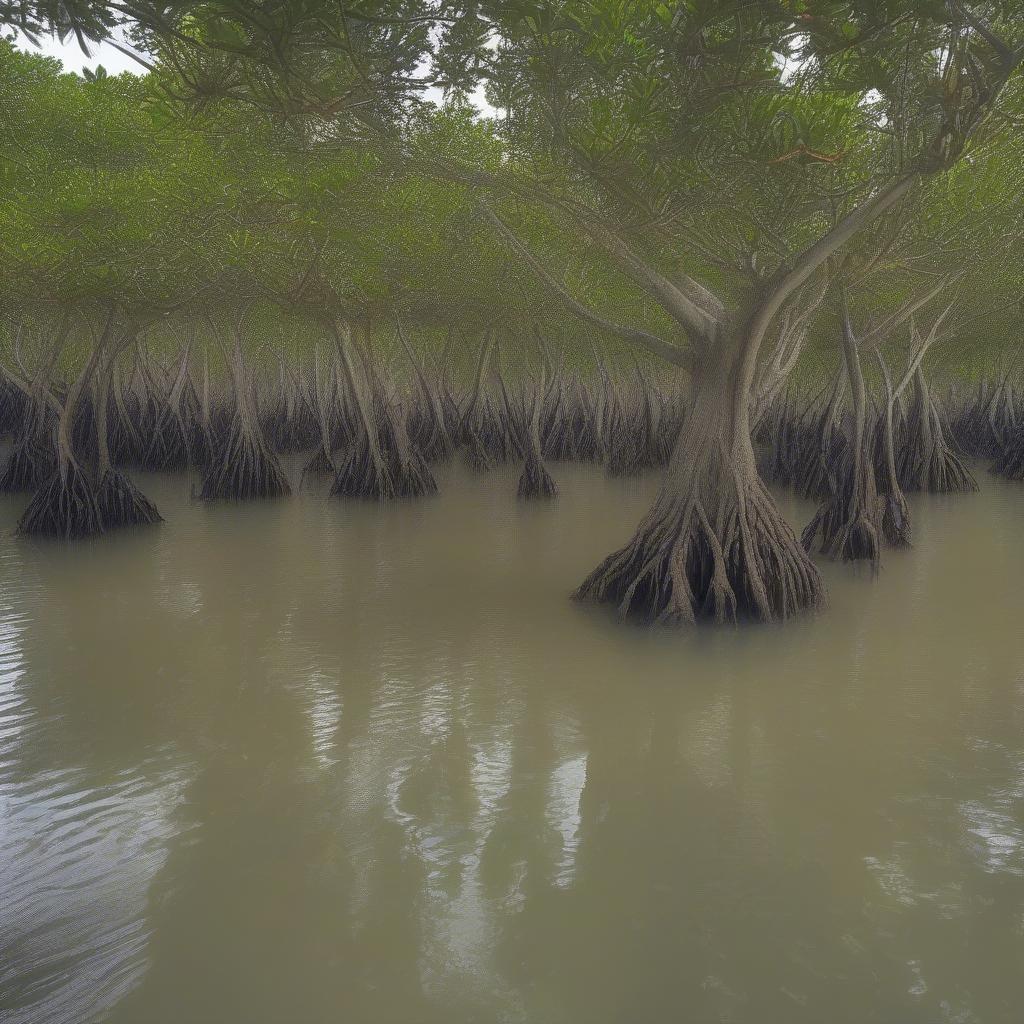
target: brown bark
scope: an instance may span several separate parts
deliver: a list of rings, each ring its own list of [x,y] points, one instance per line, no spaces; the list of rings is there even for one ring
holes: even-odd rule
[[[706,354],[694,367],[694,407],[683,423],[660,493],[630,543],[607,558],[580,586],[576,598],[612,604],[622,616],[634,616],[651,623],[691,623],[696,621],[783,620],[805,609],[819,608],[824,602],[824,584],[758,475],[749,428],[749,379],[741,365],[760,342],[760,336],[743,335]]]
[[[852,410],[852,430],[845,458],[841,464],[832,468],[831,493],[819,509],[801,537],[805,548],[811,550],[820,536],[820,548],[826,556],[847,560],[867,560],[877,569],[880,559],[881,510],[878,499],[873,464],[866,447],[867,427],[867,393],[856,340],[854,336],[844,291],[842,306],[840,335],[845,369],[851,392]]]

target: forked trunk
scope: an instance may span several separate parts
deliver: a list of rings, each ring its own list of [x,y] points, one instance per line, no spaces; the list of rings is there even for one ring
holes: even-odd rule
[[[610,556],[579,586],[577,599],[613,604],[620,614],[653,623],[733,622],[742,619],[761,621],[784,620],[801,611],[822,606],[825,595],[821,577],[757,473],[748,414],[751,370],[758,340],[715,348],[693,370],[693,406],[680,431],[659,496],[628,544]]]

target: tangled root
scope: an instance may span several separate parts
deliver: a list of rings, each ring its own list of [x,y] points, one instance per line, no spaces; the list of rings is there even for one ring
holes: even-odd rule
[[[105,472],[97,490],[97,501],[104,529],[153,524],[164,521],[155,506],[123,473],[111,468]]]
[[[931,493],[965,493],[978,491],[978,484],[959,456],[946,439],[950,432],[944,415],[931,399],[923,376],[919,375],[915,391],[915,403],[908,421],[904,443],[897,454],[897,471],[901,486],[908,490],[926,490]]]
[[[970,493],[979,491],[979,486],[973,475],[960,458],[947,444],[936,445],[927,475],[927,488],[930,493]]]
[[[667,509],[657,506],[647,515],[630,543],[604,560],[576,591],[575,599],[614,605],[620,615],[653,624],[691,624],[697,622],[782,621],[801,611],[820,608],[826,603],[822,578],[759,480],[744,487],[741,498],[734,493],[719,501],[719,507],[710,516],[702,501],[692,497]]]
[[[339,497],[372,498],[381,500],[394,497],[395,489],[388,467],[382,458],[374,458],[369,443],[363,435],[354,441],[345,449],[330,492],[330,496]]]
[[[238,500],[287,496],[291,490],[287,478],[275,453],[259,439],[243,429],[236,429],[227,447],[217,456],[213,458],[200,490],[200,499],[208,501],[229,499]]]
[[[194,454],[194,444],[187,428],[175,417],[169,413],[157,418],[150,436],[146,450],[139,462],[141,468],[159,471],[184,469],[196,461]]]
[[[828,557],[848,561],[869,561],[877,571],[880,561],[880,535],[881,531],[880,510],[858,502],[852,512],[847,498],[838,496],[822,504],[802,534],[801,543],[808,552],[812,551],[820,533],[820,551]]]
[[[1024,429],[1017,428],[1003,447],[997,459],[991,468],[991,472],[1010,480],[1024,480]]]
[[[909,506],[903,494],[899,493],[887,493],[882,496],[882,528],[884,539],[889,546],[899,548],[911,547],[911,520]]]
[[[36,490],[53,475],[56,469],[56,460],[51,448],[40,445],[32,440],[21,439],[14,445],[0,478],[0,493],[16,493]]]
[[[321,445],[303,467],[301,475],[303,479],[308,475],[333,475],[337,473],[337,468],[330,453]]]
[[[403,459],[391,448],[381,448],[375,455],[365,435],[352,442],[345,452],[330,492],[331,496],[387,500],[406,497],[420,497],[437,493],[437,484],[421,453],[409,450]]]
[[[524,468],[519,480],[517,493],[519,498],[526,499],[555,498],[558,493],[557,485],[548,472],[542,460],[535,457],[528,456],[525,461]]]
[[[836,489],[836,484],[850,455],[848,441],[843,431],[833,425],[819,424],[815,427],[805,427],[796,443],[790,471],[792,485],[799,496],[805,499],[827,500]]]
[[[409,452],[406,459],[395,459],[391,475],[396,487],[396,497],[418,497],[436,494],[438,489],[434,477],[421,453],[417,452]]]
[[[911,447],[904,452],[901,461],[901,485],[908,490],[924,490],[934,494],[945,493],[971,493],[979,490],[976,480],[959,456],[945,441],[940,439],[924,453]]]
[[[801,542],[806,551],[811,552],[820,537],[820,550],[826,557],[848,561],[869,561],[876,571],[880,562],[880,537],[882,533],[882,506],[875,493],[873,482],[868,478],[857,484],[853,463],[841,468],[841,482],[818,508],[813,518],[803,532]],[[872,473],[870,464],[862,472]]]
[[[423,401],[414,407],[408,418],[407,433],[413,448],[417,450],[428,463],[442,462],[453,454],[454,445],[444,423],[434,413],[433,408]]]
[[[487,402],[482,412],[477,416],[467,419],[463,426],[463,440],[467,448],[470,466],[477,471],[487,471],[506,462],[522,454],[510,428],[507,415],[503,416],[492,410]]]
[[[48,480],[35,492],[29,505],[19,520],[16,533],[26,536],[42,536],[68,540],[97,535],[103,532],[104,524],[95,486],[77,462],[71,461],[52,473]]]
[[[454,450],[454,446],[449,436],[438,428],[430,432],[412,436],[411,440],[414,448],[419,452],[426,462],[431,463],[442,462],[450,458]]]
[[[467,446],[466,453],[469,465],[475,472],[487,472],[495,468],[496,462],[477,434],[470,434],[466,441]]]

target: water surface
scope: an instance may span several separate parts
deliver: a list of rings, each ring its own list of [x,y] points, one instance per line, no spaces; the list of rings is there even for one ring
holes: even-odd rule
[[[25,499],[0,500],[0,1019],[9,1024],[264,1022],[619,1024],[638,1022],[994,1024],[1021,1020],[1024,981],[1024,487],[984,477],[981,495],[915,499],[916,547],[888,555],[880,579],[829,566],[830,610],[820,617],[780,627],[656,634],[620,626],[566,598],[588,569],[631,533],[657,482],[611,481],[594,469],[559,465],[560,500],[542,508],[515,502],[515,474],[444,472],[439,498],[386,508],[304,494],[280,502],[208,507],[190,501],[185,476],[139,477],[168,520],[164,527],[68,548],[9,536]],[[809,509],[787,507],[799,526]]]

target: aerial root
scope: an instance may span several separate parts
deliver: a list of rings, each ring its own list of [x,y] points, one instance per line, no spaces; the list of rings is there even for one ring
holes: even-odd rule
[[[155,506],[131,481],[127,476],[112,467],[105,472],[97,490],[97,501],[104,529],[153,524],[164,521]]]
[[[710,515],[705,502],[693,498],[667,512],[657,509],[648,515],[630,543],[604,560],[575,592],[576,600],[613,604],[620,615],[655,624],[688,624],[696,622],[781,621],[803,610],[819,608],[824,604],[824,590],[820,575],[761,485],[752,485],[740,501],[732,500]]]
[[[277,456],[262,440],[243,428],[237,426],[232,432],[227,445],[212,459],[198,496],[203,500],[270,498],[288,495],[291,488]]]
[[[944,444],[938,447],[937,454],[933,461],[933,468],[929,475],[929,492],[934,493],[971,493],[979,491],[979,486],[973,475],[960,458],[950,447]]]
[[[870,503],[865,497],[852,495],[852,484],[848,483],[820,505],[801,537],[802,547],[810,553],[820,535],[820,550],[827,557],[844,561],[868,561],[876,571],[880,563],[883,510],[881,502]]]
[[[991,468],[991,472],[1010,480],[1024,480],[1024,429],[1017,429],[1003,448],[999,456]]]
[[[397,453],[389,448],[373,449],[364,434],[348,446],[342,458],[330,492],[331,496],[384,500],[431,495],[437,493],[437,484],[421,453],[414,451],[407,452],[405,458],[400,458]]]
[[[338,472],[332,454],[327,451],[322,444],[303,467],[300,480],[304,480],[307,475],[317,476],[324,475],[334,475]]]
[[[882,496],[883,507],[882,514],[882,531],[886,543],[892,547],[909,547],[911,543],[911,521],[909,507],[903,493],[889,493]]]
[[[101,534],[104,526],[95,486],[77,462],[71,461],[53,472],[47,481],[34,493],[29,505],[18,522],[17,534],[27,536],[43,536],[64,539],[75,539]]]
[[[23,438],[16,442],[0,477],[0,493],[16,493],[35,490],[55,472],[56,462],[52,449]]]
[[[519,479],[517,493],[519,498],[528,499],[555,498],[558,493],[557,485],[547,470],[542,459],[527,454],[523,471]]]

